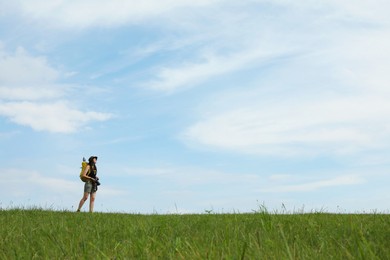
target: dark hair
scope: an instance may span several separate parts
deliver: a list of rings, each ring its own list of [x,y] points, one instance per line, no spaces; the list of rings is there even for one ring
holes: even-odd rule
[[[88,160],[90,164],[92,162],[94,161],[92,160],[96,158],[97,159],[99,158],[96,156],[90,156]]]
[[[97,168],[95,163],[94,161],[95,157],[97,160],[97,156],[91,156],[88,161],[89,161],[90,171],[94,178],[95,177],[96,177],[97,172]]]

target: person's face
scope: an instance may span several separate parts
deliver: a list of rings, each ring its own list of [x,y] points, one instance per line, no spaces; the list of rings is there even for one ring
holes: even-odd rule
[[[97,158],[93,158],[93,161],[96,165],[97,161]]]

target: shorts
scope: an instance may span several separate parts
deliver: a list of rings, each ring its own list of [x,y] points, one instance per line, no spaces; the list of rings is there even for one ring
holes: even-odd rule
[[[97,191],[97,187],[96,183],[90,182],[92,181],[88,181],[86,182],[85,183],[84,188],[84,192],[91,193],[93,193]]]

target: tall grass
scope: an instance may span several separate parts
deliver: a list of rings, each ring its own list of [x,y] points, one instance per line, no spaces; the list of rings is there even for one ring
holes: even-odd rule
[[[247,214],[209,214],[187,215],[144,215],[132,214],[59,212],[34,209],[29,210],[14,209],[10,210],[0,210],[0,259],[162,259],[390,259],[390,216],[383,214],[328,214],[324,213],[302,214],[270,214],[266,212]]]

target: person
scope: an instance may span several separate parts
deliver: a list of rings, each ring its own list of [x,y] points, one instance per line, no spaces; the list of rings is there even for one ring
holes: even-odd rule
[[[88,161],[88,163],[82,174],[83,179],[85,179],[84,192],[83,196],[80,201],[77,211],[79,213],[81,209],[84,204],[88,199],[88,198],[90,194],[89,212],[93,212],[94,208],[94,204],[96,196],[97,187],[99,183],[98,181],[99,179],[97,176],[97,169],[96,165],[98,156],[91,156]]]

